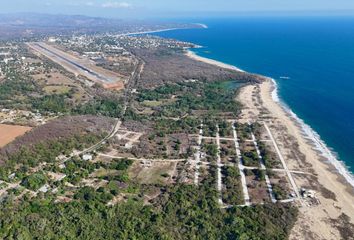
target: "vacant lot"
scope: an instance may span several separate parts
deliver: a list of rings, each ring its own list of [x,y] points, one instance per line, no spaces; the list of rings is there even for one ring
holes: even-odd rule
[[[172,177],[176,175],[175,168],[176,170],[176,162],[168,162],[168,160],[165,161],[167,162],[153,162],[152,161],[151,166],[147,167],[141,166],[143,165],[139,162],[135,162],[130,170],[130,175],[131,177],[139,182],[146,184],[167,184],[171,182]]]
[[[29,127],[25,127],[21,126],[11,125],[0,124],[0,147],[2,147],[6,145],[12,141],[17,137],[22,135],[32,129]]]

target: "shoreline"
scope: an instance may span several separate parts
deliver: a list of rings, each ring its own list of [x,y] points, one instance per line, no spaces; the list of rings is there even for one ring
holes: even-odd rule
[[[190,58],[194,59],[194,60],[206,63],[217,66],[223,68],[232,70],[240,72],[246,72],[241,69],[236,67],[230,64],[223,63],[223,62],[208,58],[197,55],[196,53],[189,49],[185,49],[185,55]]]
[[[127,33],[118,34],[118,36],[123,36],[140,35],[149,34],[153,33],[157,33],[171,31],[178,30],[189,29],[193,29],[193,27],[187,27],[185,28],[182,27],[178,28],[173,28],[161,29],[146,31],[137,32]],[[209,27],[205,24],[199,23],[194,23],[194,25],[198,26],[203,29],[207,29]]]
[[[342,216],[348,216],[347,224],[354,224],[354,207],[353,203],[354,195],[353,187],[335,167],[330,161],[326,159],[318,148],[316,144],[317,139],[314,131],[292,112],[290,108],[284,103],[280,99],[277,94],[277,87],[273,79],[267,78],[264,82],[257,84],[249,85],[242,87],[237,98],[244,106],[241,117],[243,121],[262,121],[267,122],[284,155],[287,164],[289,169],[298,170],[303,170],[312,174],[304,176],[293,175],[295,182],[299,189],[302,188],[314,190],[319,203],[312,205],[305,204],[299,205],[299,214],[298,219],[291,232],[290,239],[341,239],[341,230],[338,226],[344,227],[341,222]],[[302,202],[307,201],[304,198]]]
[[[278,89],[276,81],[273,79],[269,78],[274,88],[271,94],[272,100],[276,103],[288,114],[290,118],[294,120],[296,124],[298,124],[301,129],[304,138],[309,140],[313,145],[315,150],[319,151],[321,156],[325,158],[338,172],[339,175],[344,178],[347,183],[354,189],[354,175],[350,172],[349,168],[345,164],[345,162],[341,161],[337,156],[336,158],[336,153],[329,148],[325,142],[317,132],[309,125],[302,119],[298,117],[296,113],[285,103],[281,100],[278,94]]]
[[[354,190],[354,176],[349,170],[345,163],[336,157],[334,152],[329,148],[321,137],[312,127],[307,124],[292,111],[290,107],[279,98],[277,84],[275,80],[271,78],[263,76],[272,83],[273,89],[270,94],[273,101],[283,109],[284,113],[288,115],[301,129],[302,136],[305,140],[309,140],[319,153],[323,157],[328,161],[330,165],[336,169],[339,175],[345,179],[346,183],[352,187],[352,190]],[[246,72],[230,64],[223,63],[223,62],[208,58],[197,55],[196,53],[189,49],[185,49],[185,55],[195,60],[214,65],[219,67],[237,71],[242,72]]]
[[[185,28],[169,28],[167,29],[162,29],[156,30],[146,31],[138,32],[126,33],[118,34],[118,36],[124,36],[139,35],[154,33],[156,33],[170,31],[183,29]]]

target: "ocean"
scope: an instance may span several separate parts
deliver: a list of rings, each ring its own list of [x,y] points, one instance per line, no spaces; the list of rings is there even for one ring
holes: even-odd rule
[[[254,18],[241,17],[237,18],[213,19],[191,19],[190,22],[196,22],[206,24],[208,29],[186,29],[155,33],[158,36],[192,42],[204,47],[192,50],[199,55],[234,65],[243,70],[264,75],[275,79],[278,87],[277,91],[281,102],[294,112],[298,118],[302,120],[306,131],[314,130],[316,138],[320,138],[319,144],[325,144],[333,152],[335,157],[343,162],[350,172],[354,173],[354,17],[268,17]]]

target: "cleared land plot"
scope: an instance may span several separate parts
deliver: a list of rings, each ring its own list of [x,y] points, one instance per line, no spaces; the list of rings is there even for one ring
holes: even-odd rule
[[[220,152],[221,162],[225,164],[232,163],[237,163],[237,158],[236,154],[235,145],[234,141],[221,140],[220,143]]]
[[[19,136],[21,136],[31,129],[30,127],[19,126],[13,125],[0,124],[0,147],[2,147],[13,141],[13,140]]]
[[[168,160],[165,161],[167,162],[151,162],[151,164],[147,165],[146,163],[145,167],[141,162],[135,162],[131,167],[129,171],[129,176],[133,179],[144,184],[168,184],[172,182],[173,182],[172,178],[176,177],[176,167],[177,163],[175,162],[168,162]]]
[[[258,145],[262,158],[262,159],[264,163],[267,168],[283,168],[283,167],[275,151],[275,149],[271,141],[264,141],[263,142],[259,142]]]
[[[69,93],[69,92],[71,89],[71,87],[67,86],[60,86],[52,85],[50,86],[45,86],[43,90],[48,94],[64,94]]]
[[[266,130],[264,126],[264,125],[257,124],[256,128],[255,126],[254,134],[258,140],[265,141],[271,141],[271,139]]]
[[[289,183],[285,172],[283,172],[267,171],[273,190],[274,197],[278,200],[282,200],[287,199],[290,197],[291,191],[291,187]]]
[[[44,73],[33,75],[33,78],[38,81],[42,81],[49,85],[54,85],[52,84],[60,85],[58,84],[67,85],[74,85],[75,82],[66,76],[54,70],[50,70],[52,71],[48,74],[44,74]]]
[[[129,151],[134,157],[141,158],[147,158],[152,159],[156,158],[160,159],[185,158],[187,153],[188,148],[190,145],[189,141],[188,134],[183,133],[177,134],[169,134],[162,136],[158,136],[154,133],[148,133],[144,134],[140,137],[138,142],[135,143]]]
[[[269,202],[270,200],[269,194],[267,188],[266,183],[264,179],[264,174],[260,173],[263,171],[256,169],[258,170],[245,170],[246,176],[246,180],[251,202],[254,204],[264,203],[265,202]]]

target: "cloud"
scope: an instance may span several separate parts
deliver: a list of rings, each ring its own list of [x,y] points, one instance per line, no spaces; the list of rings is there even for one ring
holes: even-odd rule
[[[107,3],[103,3],[101,6],[104,8],[130,8],[133,6],[129,3],[125,2],[105,2]]]

